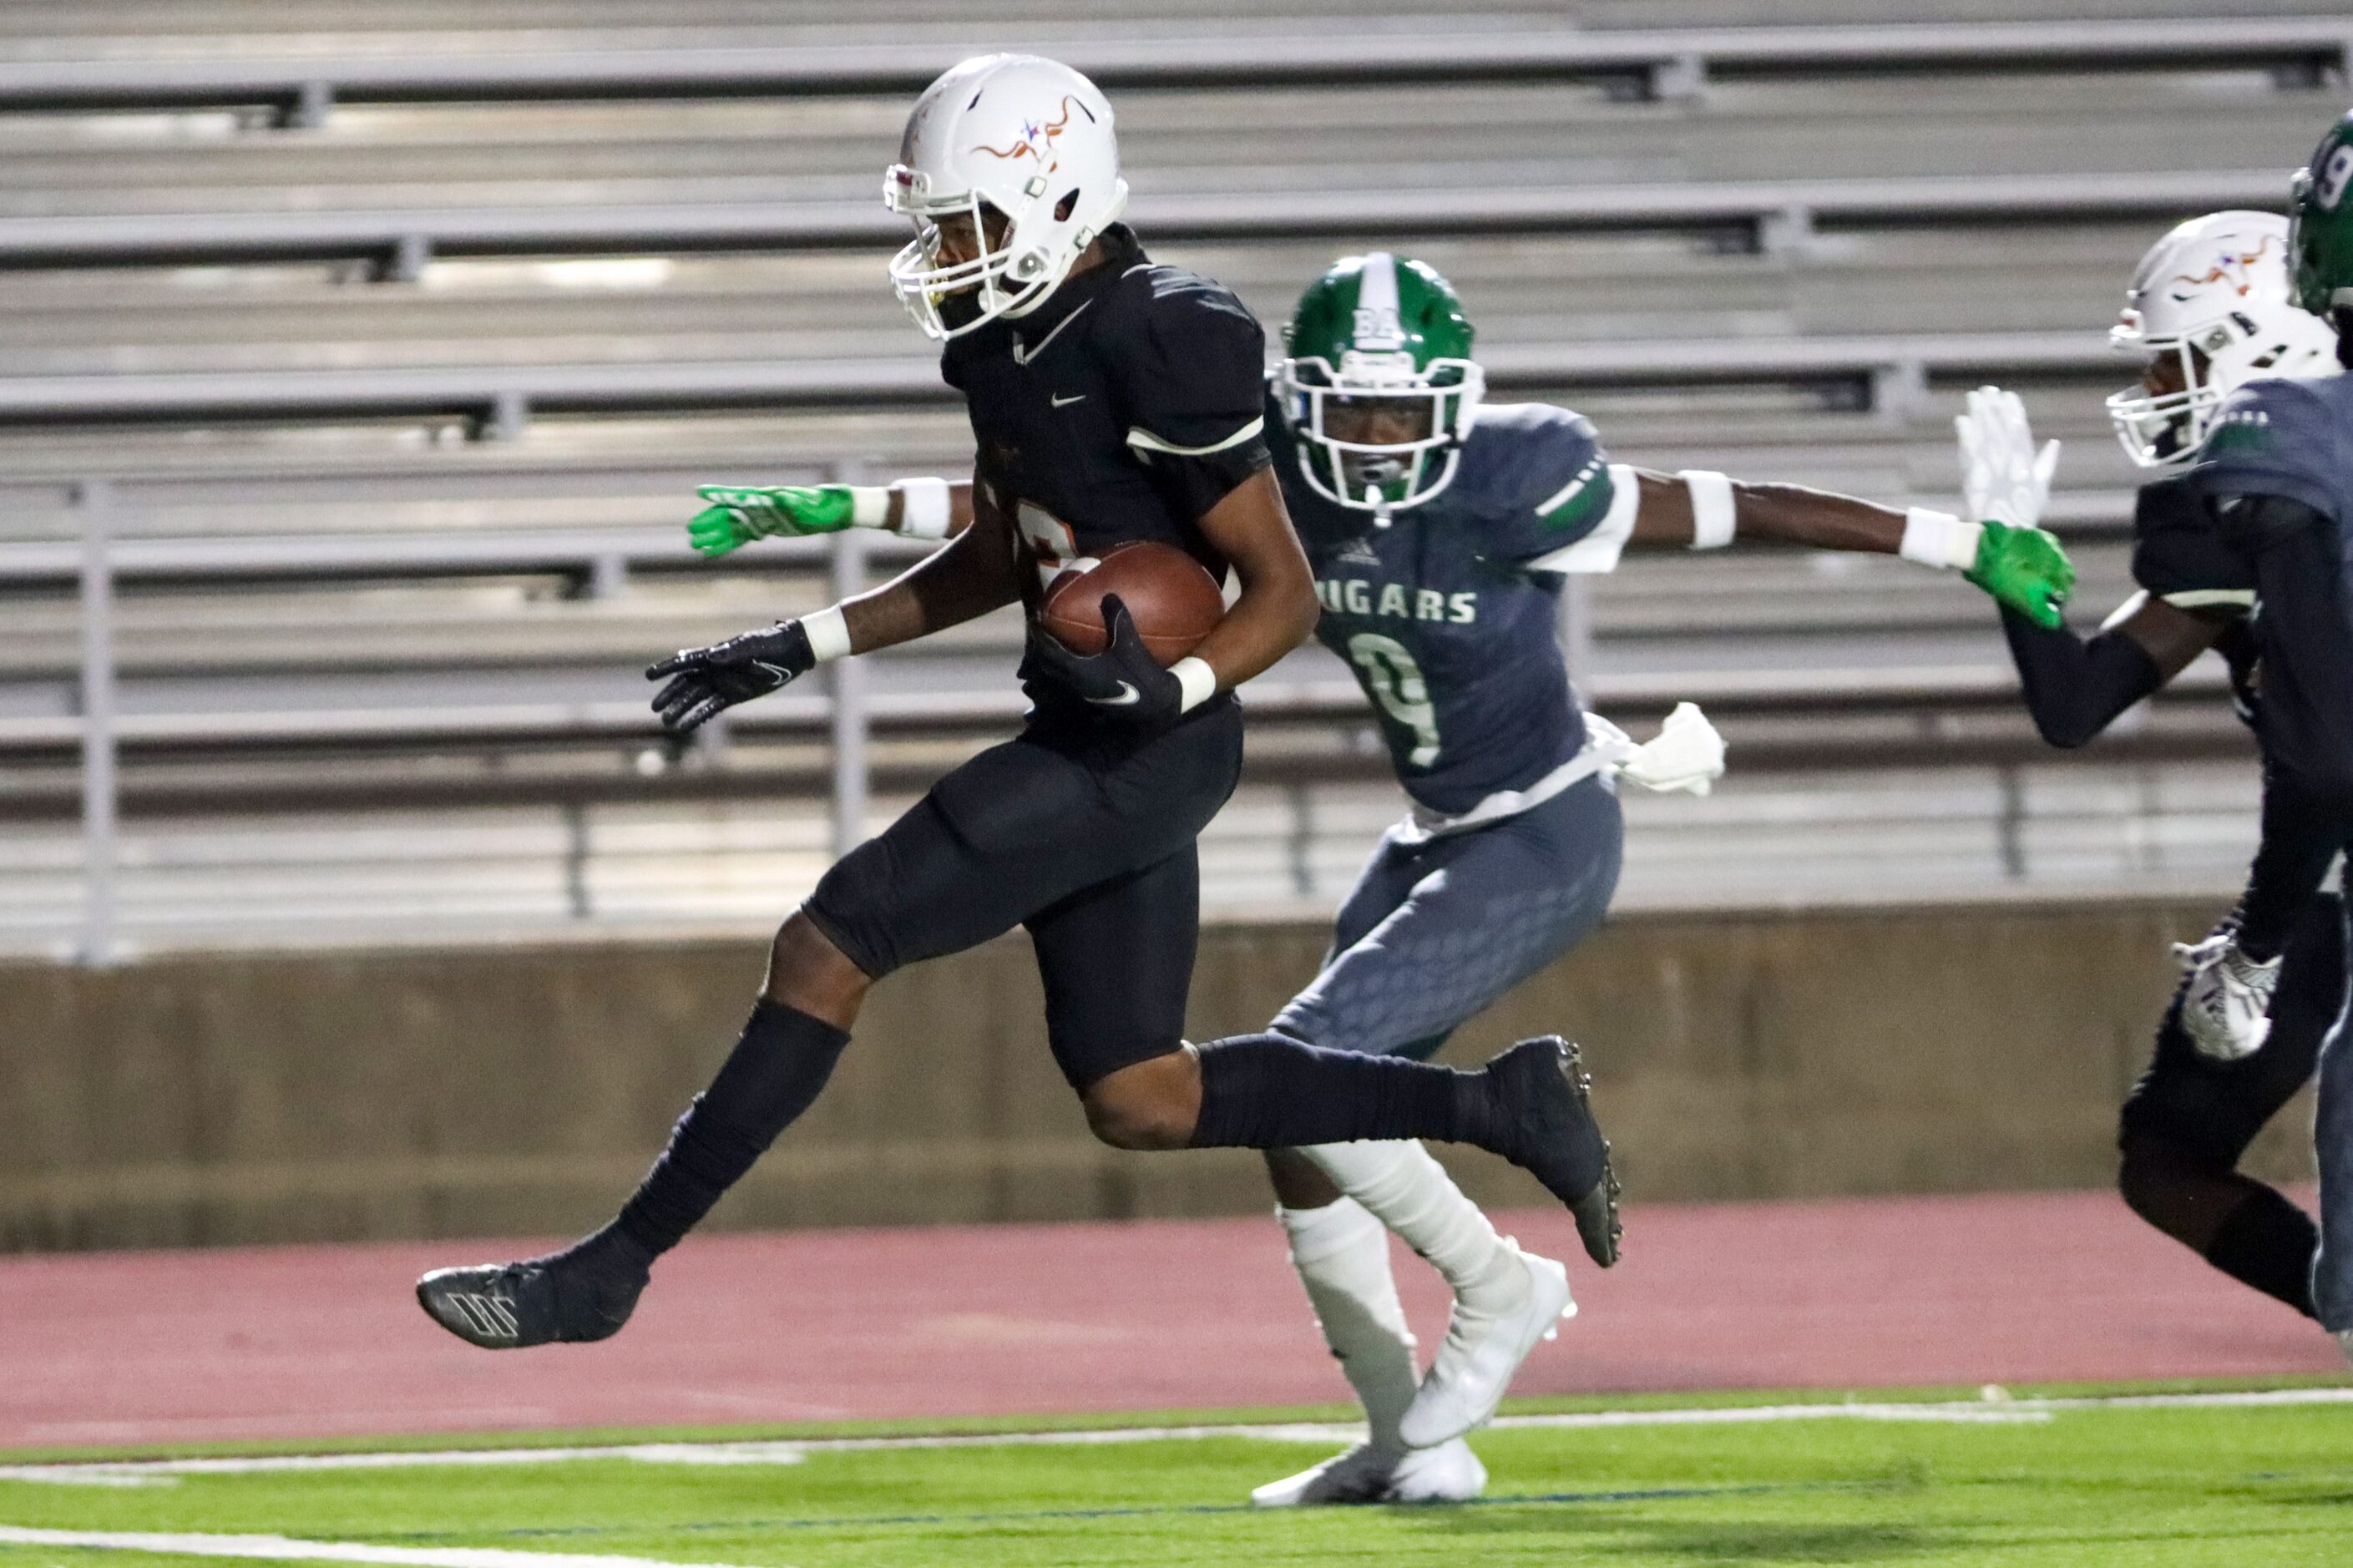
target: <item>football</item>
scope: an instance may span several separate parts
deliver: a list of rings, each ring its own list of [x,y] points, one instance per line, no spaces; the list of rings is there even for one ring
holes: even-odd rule
[[[1226,607],[1219,584],[1202,564],[1179,548],[1155,542],[1135,541],[1113,546],[1097,558],[1083,558],[1058,574],[1050,584],[1038,616],[1042,626],[1068,649],[1085,657],[1102,652],[1107,642],[1101,602],[1106,595],[1116,595],[1127,609],[1147,650],[1164,668],[1187,655],[1222,618]]]

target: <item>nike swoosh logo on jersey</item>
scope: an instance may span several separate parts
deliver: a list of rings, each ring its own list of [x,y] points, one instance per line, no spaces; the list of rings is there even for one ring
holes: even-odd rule
[[[1018,334],[1014,338],[1011,350],[1012,360],[1018,366],[1026,366],[1046,349],[1063,330],[1088,309],[1093,301],[1090,299],[1082,303],[1051,329],[1035,346],[1026,348]]]
[[[1140,700],[1140,692],[1134,685],[1124,680],[1119,683],[1121,688],[1121,695],[1110,697],[1092,697],[1087,700],[1091,704],[1108,706],[1125,706],[1137,704]]]
[[[1076,395],[1070,396],[1052,395],[1050,400],[1052,407],[1059,408],[1085,400],[1087,395]]]

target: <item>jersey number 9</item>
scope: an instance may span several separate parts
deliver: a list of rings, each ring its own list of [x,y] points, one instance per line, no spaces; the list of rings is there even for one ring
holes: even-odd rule
[[[1368,693],[1389,717],[1413,732],[1418,742],[1407,760],[1411,766],[1426,769],[1437,760],[1440,747],[1436,711],[1419,666],[1409,649],[1393,638],[1375,633],[1357,633],[1346,644],[1352,660],[1362,672],[1362,682]]]

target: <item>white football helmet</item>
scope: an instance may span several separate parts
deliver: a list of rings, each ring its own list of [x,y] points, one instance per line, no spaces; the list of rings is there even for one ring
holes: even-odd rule
[[[884,201],[891,209],[915,220],[917,236],[890,264],[890,277],[902,304],[927,336],[946,341],[1000,317],[1018,318],[1036,309],[1060,284],[1077,258],[1125,208],[1129,188],[1121,178],[1112,109],[1087,78],[1058,62],[1033,56],[1000,54],[967,59],[940,77],[920,96],[907,121],[899,159],[885,174]],[[982,253],[970,261],[944,265],[938,260],[939,220],[956,214],[969,216]],[[951,325],[941,310],[945,300],[973,293],[975,310]],[[992,210],[1006,221],[1000,246],[989,248],[985,214]]]
[[[2109,332],[2113,346],[2145,358],[2169,353],[2178,356],[2181,390],[2159,395],[2137,385],[2108,397],[2106,406],[2126,454],[2142,468],[2184,465],[2195,456],[2214,411],[2229,394],[2246,382],[2267,377],[2300,378],[2336,370],[2336,336],[2329,324],[2298,309],[2290,300],[2286,218],[2268,213],[2227,210],[2182,223],[2150,247],[2136,269],[2118,323]]]

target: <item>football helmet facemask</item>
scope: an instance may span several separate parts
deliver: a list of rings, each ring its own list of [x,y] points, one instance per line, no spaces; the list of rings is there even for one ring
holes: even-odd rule
[[[1377,519],[1433,499],[1451,482],[1484,384],[1482,369],[1471,357],[1474,331],[1448,280],[1424,263],[1378,251],[1338,260],[1307,289],[1284,332],[1286,354],[1276,375],[1281,405],[1294,433],[1302,475],[1316,493],[1344,507],[1375,512]],[[1369,440],[1335,435],[1332,416],[1345,408],[1361,416],[1338,420],[1347,436],[1367,436],[1363,424],[1404,425],[1417,432],[1411,437]]]
[[[967,59],[940,77],[920,96],[907,121],[899,159],[885,174],[885,205],[915,222],[916,237],[889,265],[892,288],[918,326],[934,340],[955,338],[998,317],[1018,318],[1034,310],[1060,285],[1077,258],[1124,211],[1129,189],[1121,178],[1112,110],[1101,92],[1083,75],[1057,62],[1033,56],[1001,54]],[[969,222],[975,255],[961,258],[943,258],[940,222],[956,216]]]
[[[2184,222],[2147,250],[2136,270],[2119,321],[2109,333],[2113,347],[2156,362],[2171,355],[2179,378],[2164,377],[2168,391],[2137,385],[2109,396],[2105,405],[2125,451],[2138,467],[2159,468],[2183,465],[2194,457],[2220,403],[2242,384],[2267,377],[2299,378],[2335,369],[2335,332],[2290,299],[2288,222],[2274,214],[2229,210]]]

